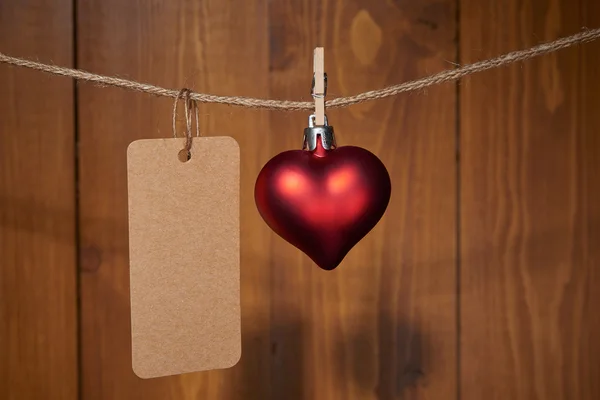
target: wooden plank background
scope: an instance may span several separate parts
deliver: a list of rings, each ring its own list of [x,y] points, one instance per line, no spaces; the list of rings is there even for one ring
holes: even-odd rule
[[[460,382],[463,399],[596,399],[600,397],[600,347],[597,342],[600,321],[593,305],[600,301],[598,229],[600,181],[598,128],[600,119],[596,111],[600,102],[591,94],[597,92],[600,43],[592,43],[465,79],[460,88],[460,145],[461,151],[460,230],[461,252],[460,275]],[[584,26],[600,26],[600,9],[595,0],[577,2],[536,0],[528,1],[463,0],[461,6],[461,63],[467,63],[577,32]]]
[[[232,369],[149,380],[138,379],[131,371],[125,147],[136,138],[170,137],[172,100],[96,86],[67,80],[0,65],[0,373],[0,398],[17,399],[336,399],[595,399],[600,397],[600,346],[595,339],[600,332],[600,318],[592,311],[598,295],[600,195],[599,119],[596,115],[600,43],[592,43],[415,93],[327,112],[339,143],[363,146],[378,155],[389,169],[393,183],[392,201],[384,218],[334,272],[323,272],[266,227],[254,207],[253,184],[259,170],[275,153],[299,147],[308,113],[269,112],[214,105],[200,106],[202,135],[231,135],[240,143],[242,159],[242,299],[243,357]],[[521,48],[600,25],[600,6],[593,0],[501,0],[421,0],[417,2],[341,2],[180,0],[134,3],[115,0],[64,1],[32,0],[0,5],[0,52],[166,86],[227,95],[309,100],[313,47],[324,45],[330,97],[353,94],[412,79]]]
[[[75,154],[73,81],[60,79],[34,72],[0,65],[0,399],[74,399],[77,395],[78,365],[76,265]],[[73,66],[72,4],[70,0],[26,0],[17,2],[0,0],[0,51],[16,56],[55,62],[67,66]]]

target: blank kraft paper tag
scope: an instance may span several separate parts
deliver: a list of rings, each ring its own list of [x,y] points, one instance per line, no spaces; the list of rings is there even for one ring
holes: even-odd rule
[[[184,144],[184,139],[152,139],[135,141],[128,147],[128,173],[132,354],[133,371],[142,379],[231,367],[237,363],[241,355],[239,227],[239,214],[240,156],[238,143],[231,137],[200,137],[193,140],[190,159],[184,163],[177,157]]]

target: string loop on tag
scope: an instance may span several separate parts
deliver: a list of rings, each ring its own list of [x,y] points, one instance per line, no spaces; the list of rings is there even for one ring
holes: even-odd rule
[[[200,137],[199,120],[199,111],[197,101],[191,98],[192,91],[187,88],[182,88],[178,93],[175,99],[173,109],[173,134],[174,138],[178,138],[176,125],[177,117],[177,109],[180,98],[184,100],[184,106],[186,126],[185,135],[186,141],[183,149],[179,154],[179,159],[184,162],[189,160],[191,158],[192,136],[192,119],[191,110],[192,108],[195,114],[196,132],[196,136]]]

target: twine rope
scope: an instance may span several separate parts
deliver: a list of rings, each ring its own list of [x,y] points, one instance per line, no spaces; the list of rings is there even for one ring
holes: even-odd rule
[[[192,116],[190,111],[193,110],[195,114],[196,132],[196,136],[200,137],[199,122],[199,109],[196,100],[191,98],[192,91],[187,88],[183,88],[178,92],[174,102],[172,119],[173,137],[177,139],[177,111],[179,100],[183,98],[184,104],[186,127],[185,135],[186,141],[183,149],[188,157],[192,146]]]
[[[335,98],[326,102],[326,107],[344,107],[368,101],[397,95],[401,93],[421,89],[438,84],[454,81],[471,74],[503,66],[560,50],[575,45],[593,41],[600,38],[600,28],[583,31],[579,33],[535,46],[528,49],[511,52],[498,57],[473,63],[415,80],[387,87],[382,89],[369,91],[352,96]],[[181,90],[175,90],[110,76],[104,76],[80,70],[50,65],[10,56],[0,53],[0,62],[15,66],[26,68],[94,83],[104,86],[112,86],[159,96],[173,97],[177,101],[183,94]],[[220,96],[193,92],[186,90],[188,98],[197,102],[224,104],[252,108],[295,111],[302,110],[310,110],[314,108],[314,102],[275,100],[233,96]]]

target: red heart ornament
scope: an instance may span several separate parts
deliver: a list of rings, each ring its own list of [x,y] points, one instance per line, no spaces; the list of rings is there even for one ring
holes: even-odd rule
[[[385,166],[374,154],[360,147],[346,146],[325,150],[320,140],[316,140],[316,147],[313,151],[303,150],[291,150],[276,155],[262,168],[255,185],[255,202],[260,214],[270,228],[285,240],[305,253],[323,270],[334,270],[347,254],[379,221],[387,208],[391,193],[391,181]]]

